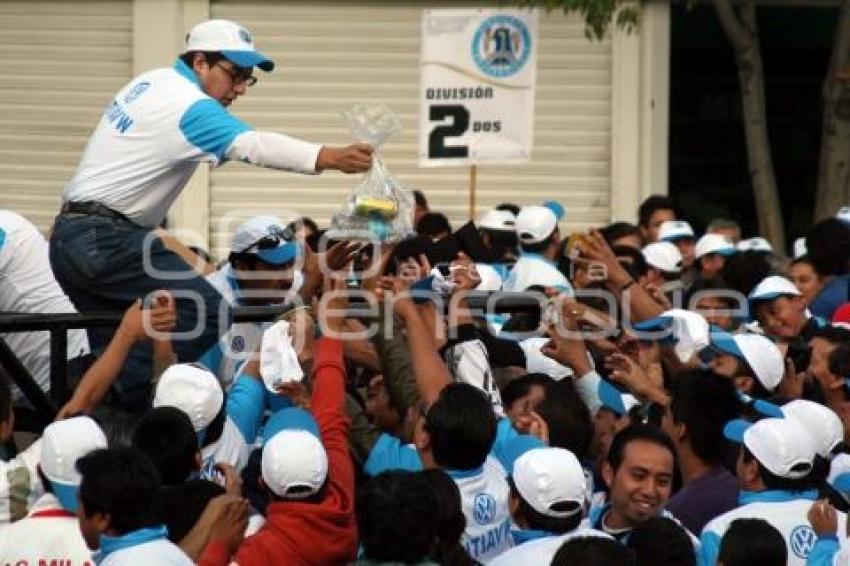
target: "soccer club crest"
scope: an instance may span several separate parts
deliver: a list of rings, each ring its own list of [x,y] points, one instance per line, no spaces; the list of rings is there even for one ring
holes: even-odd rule
[[[512,76],[521,70],[530,57],[531,51],[531,36],[527,26],[521,19],[505,14],[490,16],[480,24],[474,35],[472,43],[472,55],[475,62],[481,71],[492,77],[503,78]]]

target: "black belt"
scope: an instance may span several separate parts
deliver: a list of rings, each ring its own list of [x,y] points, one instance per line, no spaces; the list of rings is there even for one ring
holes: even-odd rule
[[[66,202],[61,209],[61,214],[75,214],[94,215],[130,221],[126,216],[116,211],[97,202]]]

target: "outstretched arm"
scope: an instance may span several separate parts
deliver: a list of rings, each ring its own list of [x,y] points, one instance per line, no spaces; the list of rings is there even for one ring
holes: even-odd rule
[[[174,326],[176,321],[176,312],[173,298],[166,292],[161,292],[152,308],[143,310],[140,299],[136,301],[125,313],[121,323],[105,351],[88,370],[84,375],[68,403],[59,410],[57,421],[81,413],[88,413],[103,399],[122,368],[131,348],[137,343],[148,338],[147,329],[151,329],[159,333],[169,332]]]

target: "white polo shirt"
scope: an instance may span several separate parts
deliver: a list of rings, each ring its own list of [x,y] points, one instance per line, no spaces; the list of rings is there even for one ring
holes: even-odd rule
[[[0,209],[0,312],[41,314],[52,313],[77,313],[76,309],[58,284],[50,267],[48,244],[44,237],[32,223],[17,213]],[[50,388],[50,332],[38,332],[20,332],[0,334],[33,377],[43,391],[48,392]],[[85,330],[68,330],[67,355],[69,359],[89,353],[89,344]],[[15,388],[15,397],[20,398],[20,392]]]
[[[173,68],[156,69],[138,76],[125,86],[106,107],[99,123],[89,141],[76,173],[63,192],[63,202],[98,202],[123,214],[140,226],[151,228],[159,225],[200,162],[209,162],[216,166],[231,158],[254,164],[304,173],[313,173],[321,146],[270,132],[255,132],[245,123],[229,114],[225,107],[203,92],[195,72],[178,59]]]

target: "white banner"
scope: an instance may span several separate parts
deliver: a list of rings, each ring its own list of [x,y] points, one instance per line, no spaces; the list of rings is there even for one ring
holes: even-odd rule
[[[420,132],[420,166],[469,165],[483,163],[516,163],[529,161],[533,142],[534,92],[536,76],[537,12],[529,10],[442,9],[424,11],[422,25]]]

